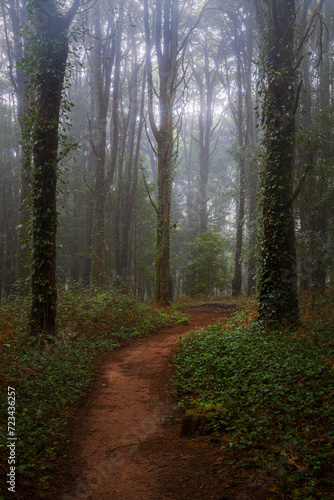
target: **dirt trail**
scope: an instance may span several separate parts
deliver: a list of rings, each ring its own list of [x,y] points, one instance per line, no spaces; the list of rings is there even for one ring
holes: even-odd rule
[[[171,404],[165,392],[166,383],[171,375],[170,361],[179,337],[194,329],[225,319],[234,309],[227,304],[211,304],[189,309],[190,324],[167,328],[149,338],[141,339],[115,352],[104,362],[91,394],[78,416],[74,426],[68,460],[65,465],[66,469],[57,475],[57,491],[52,491],[52,498],[67,500],[81,499],[98,500],[132,500],[198,498],[221,498],[221,495],[214,496],[215,484],[205,484],[205,463],[202,476],[200,463],[201,447],[189,449],[189,440],[179,437],[179,431],[172,428],[166,421],[171,409]],[[193,461],[195,469],[191,466]]]

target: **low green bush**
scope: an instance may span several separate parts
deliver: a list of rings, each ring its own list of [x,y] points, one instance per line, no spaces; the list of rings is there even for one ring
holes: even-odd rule
[[[175,371],[173,386],[183,413],[196,411],[206,415],[206,430],[225,437],[221,452],[232,457],[231,464],[236,467],[253,466],[277,475],[281,494],[295,492],[291,498],[319,498],[330,498],[326,492],[334,486],[334,436],[333,432],[334,416],[333,408],[334,378],[333,362],[334,350],[334,326],[332,315],[323,317],[323,323],[310,319],[297,331],[263,330],[255,323],[249,326],[240,326],[242,313],[225,325],[215,324],[191,335],[181,341],[175,359]]]
[[[60,445],[69,438],[65,433],[66,426],[70,409],[77,403],[93,379],[96,371],[96,359],[99,354],[109,352],[116,347],[134,337],[146,335],[160,328],[187,320],[187,315],[173,308],[165,309],[155,307],[151,304],[138,302],[134,296],[116,294],[111,290],[98,291],[94,289],[68,289],[59,290],[58,333],[53,342],[47,342],[31,338],[28,332],[28,316],[30,308],[29,300],[21,297],[17,297],[0,305],[0,335],[1,343],[0,380],[2,396],[0,404],[0,449],[1,473],[5,480],[1,481],[0,494],[5,495],[8,486],[6,475],[8,470],[7,387],[14,387],[16,395],[15,415],[16,455],[16,472],[20,482],[19,489],[24,498],[38,498],[42,491],[48,487],[50,471],[53,464],[63,458],[59,453]]]

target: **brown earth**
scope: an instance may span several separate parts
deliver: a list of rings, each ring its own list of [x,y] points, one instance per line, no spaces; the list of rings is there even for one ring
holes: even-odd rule
[[[66,500],[82,499],[93,500],[150,500],[171,499],[175,500],[210,499],[227,499],[269,498],[261,495],[261,484],[252,485],[241,477],[229,478],[228,484],[223,482],[221,471],[223,466],[219,452],[221,441],[210,436],[182,437],[180,431],[180,423],[167,419],[176,403],[166,395],[166,389],[173,372],[171,361],[179,338],[191,330],[199,329],[206,325],[225,320],[235,309],[232,304],[207,304],[189,309],[190,324],[175,326],[161,331],[148,338],[139,339],[128,346],[113,352],[101,365],[100,373],[83,407],[79,408],[72,422],[73,431],[67,459],[55,473],[53,486],[46,498]]]

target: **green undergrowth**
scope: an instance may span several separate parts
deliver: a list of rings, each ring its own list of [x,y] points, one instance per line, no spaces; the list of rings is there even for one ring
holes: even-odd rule
[[[65,432],[69,414],[73,406],[80,403],[80,399],[94,378],[97,369],[96,360],[99,354],[108,352],[133,338],[148,335],[159,328],[187,321],[187,315],[174,308],[157,308],[150,304],[141,303],[131,296],[118,294],[111,291],[98,292],[94,290],[67,289],[59,291],[59,303],[58,320],[59,332],[54,342],[31,339],[27,328],[30,305],[28,300],[21,297],[0,304],[0,331],[1,349],[0,372],[1,396],[0,443],[1,475],[0,498],[6,498],[8,465],[8,445],[7,417],[8,413],[7,390],[8,386],[15,389],[15,434],[17,438],[15,451],[16,483],[16,498],[42,498],[50,483],[50,476],[53,465],[64,457],[59,454],[59,450],[69,439]]]
[[[312,303],[306,301],[303,313],[303,325],[296,331],[263,329],[255,322],[247,324],[245,311],[250,312],[249,304],[224,325],[218,324],[210,326],[181,340],[175,359],[174,392],[177,396],[181,415],[191,416],[202,422],[200,433],[214,433],[221,442],[222,462],[226,467],[241,468],[270,477],[271,498],[301,499],[308,498],[333,498],[334,488],[334,426],[333,397],[334,391],[334,340],[333,295],[328,295]],[[221,473],[224,477],[223,467]]]

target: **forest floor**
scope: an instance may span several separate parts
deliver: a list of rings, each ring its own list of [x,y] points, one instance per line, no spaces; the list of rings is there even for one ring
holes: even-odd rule
[[[176,418],[169,419],[176,402],[167,394],[173,372],[172,360],[179,338],[212,323],[225,321],[233,312],[236,307],[231,304],[206,304],[188,309],[189,324],[166,328],[148,338],[142,338],[134,341],[129,345],[115,351],[101,361],[99,373],[92,387],[71,419],[71,444],[66,448],[67,458],[54,473],[51,487],[46,498],[68,500],[80,499],[101,500],[113,499],[117,500],[166,499],[180,500],[201,499],[236,499],[267,498],[262,485],[235,476],[226,489],[219,473],[222,468],[219,440],[211,436],[182,437],[181,424]]]

